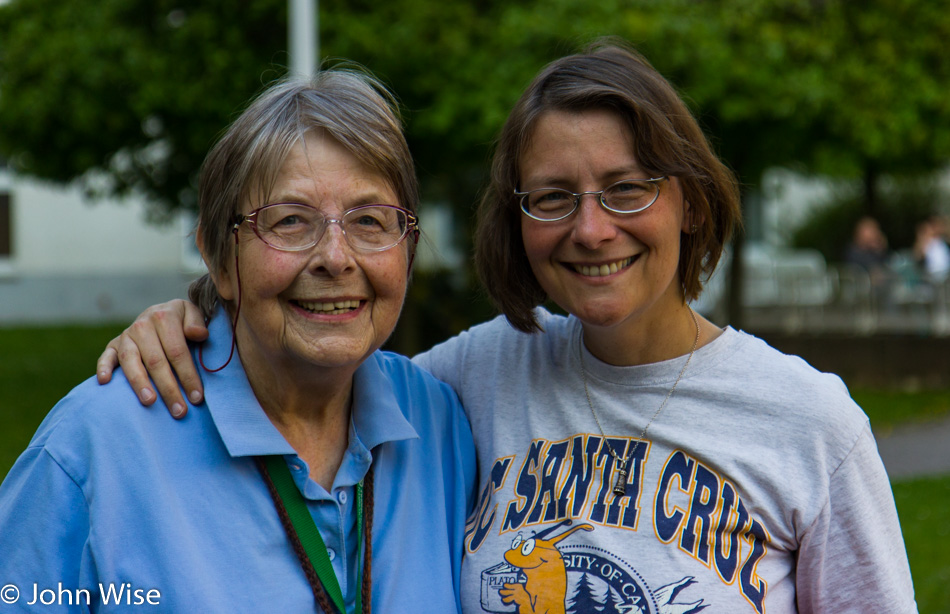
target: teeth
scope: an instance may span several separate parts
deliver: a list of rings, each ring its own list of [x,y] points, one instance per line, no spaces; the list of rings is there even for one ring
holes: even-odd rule
[[[577,272],[585,276],[597,277],[598,276],[604,276],[618,272],[630,264],[634,258],[629,257],[628,258],[608,264],[596,266],[575,265],[574,267]]]
[[[345,313],[360,306],[360,301],[356,300],[346,300],[348,301],[323,302],[298,301],[298,304],[305,309],[312,312],[335,315]]]

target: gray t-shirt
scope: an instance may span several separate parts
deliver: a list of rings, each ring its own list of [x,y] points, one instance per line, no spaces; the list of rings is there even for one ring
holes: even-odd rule
[[[837,376],[817,372],[800,358],[784,355],[753,336],[728,328],[715,340],[696,351],[673,395],[638,446],[639,436],[677,379],[687,357],[642,366],[620,367],[604,364],[583,349],[591,399],[609,443],[618,454],[631,458],[625,497],[611,493],[618,470],[589,407],[580,368],[580,322],[538,310],[544,334],[518,333],[502,317],[471,329],[414,359],[457,390],[472,423],[479,461],[479,505],[468,523],[462,575],[463,612],[636,612],[809,612],[916,613],[910,573],[891,490],[866,417]]]

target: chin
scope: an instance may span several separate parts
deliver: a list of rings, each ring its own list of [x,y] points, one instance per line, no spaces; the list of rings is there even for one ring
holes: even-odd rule
[[[577,301],[553,301],[565,311],[573,315],[584,322],[601,326],[609,326],[627,320],[632,315],[641,311],[640,307],[632,305],[626,301],[617,301],[618,297],[604,296],[600,297],[587,297],[583,300]]]
[[[601,315],[595,318],[591,318],[577,317],[585,326],[589,326],[606,329],[613,328],[621,325],[630,320],[626,319],[617,317],[618,318],[605,317]]]

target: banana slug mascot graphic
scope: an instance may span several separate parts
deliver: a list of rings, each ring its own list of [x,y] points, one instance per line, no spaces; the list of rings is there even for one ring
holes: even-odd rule
[[[706,608],[702,600],[691,603],[676,603],[672,602],[681,591],[695,582],[689,577],[651,591],[635,571],[631,574],[625,570],[628,566],[610,554],[588,546],[578,545],[560,550],[557,545],[577,531],[594,531],[594,526],[585,523],[574,526],[549,538],[557,530],[572,524],[570,519],[532,535],[526,540],[520,532],[504,555],[505,561],[483,572],[482,607],[487,612],[514,612],[518,614],[694,614]],[[496,585],[496,591],[486,590],[486,585]]]
[[[582,523],[549,540],[543,539],[553,528],[524,541],[520,535],[513,540],[512,547],[504,555],[505,560],[513,567],[521,569],[526,579],[524,583],[506,583],[499,592],[504,603],[513,603],[517,605],[519,613],[544,614],[565,614],[564,598],[567,587],[567,573],[563,557],[555,545],[577,530],[593,531],[594,526]]]

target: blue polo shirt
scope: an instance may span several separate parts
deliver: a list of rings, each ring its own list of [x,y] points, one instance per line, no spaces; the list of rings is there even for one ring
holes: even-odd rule
[[[117,370],[110,385],[98,386],[93,377],[76,388],[51,411],[0,488],[0,611],[312,612],[317,610],[309,584],[290,545],[253,456],[283,455],[321,533],[349,608],[358,590],[354,487],[373,465],[375,477],[374,518],[372,537],[372,608],[382,613],[458,612],[459,576],[464,525],[474,488],[475,462],[471,430],[454,391],[399,355],[377,351],[356,371],[348,447],[330,493],[309,478],[309,468],[274,427],[256,401],[237,355],[220,373],[203,373],[206,402],[192,407],[183,422],[170,419],[161,403],[143,410],[123,374]],[[219,314],[212,320],[203,360],[211,368],[225,363],[230,345],[229,323]]]

